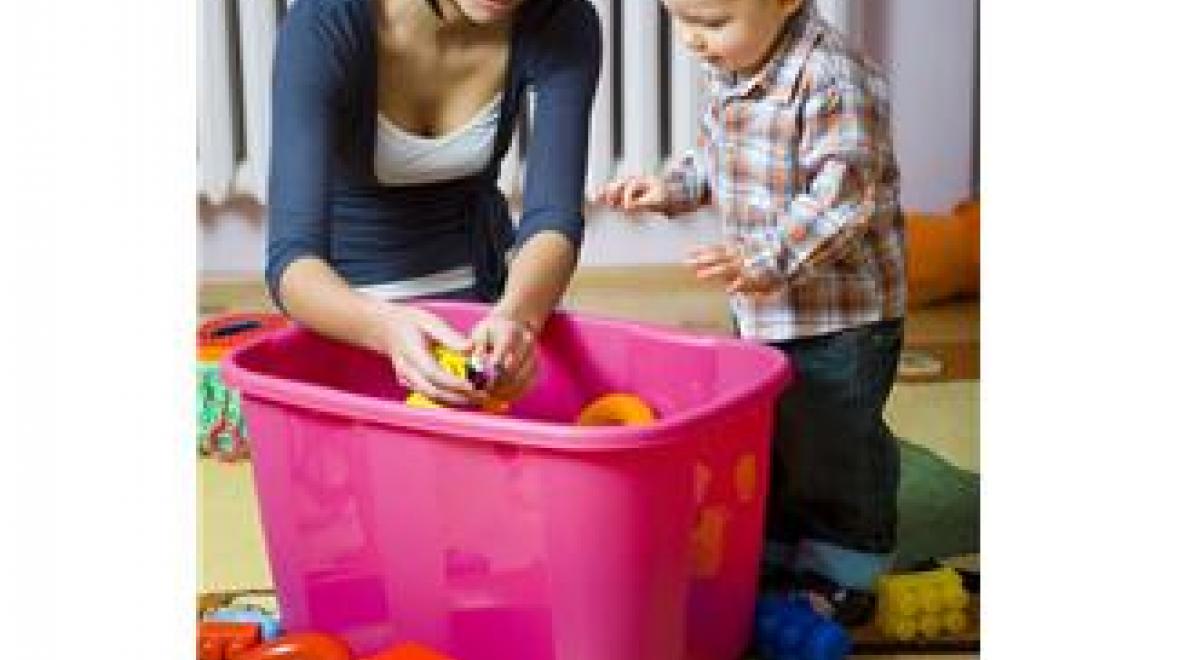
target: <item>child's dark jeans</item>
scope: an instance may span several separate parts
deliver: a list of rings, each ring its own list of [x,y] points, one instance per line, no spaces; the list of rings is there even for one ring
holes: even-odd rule
[[[813,572],[851,589],[870,589],[879,573],[886,569],[895,544],[899,474],[899,450],[896,438],[883,420],[883,409],[895,379],[902,341],[902,320],[894,319],[830,334],[771,344],[788,354],[797,378],[779,399],[772,456],[772,474],[767,506],[767,561],[782,564],[791,572]]]

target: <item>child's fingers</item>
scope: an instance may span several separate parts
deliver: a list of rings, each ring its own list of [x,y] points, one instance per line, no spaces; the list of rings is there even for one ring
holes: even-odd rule
[[[617,207],[621,199],[622,181],[616,180],[603,185],[599,190],[595,197],[595,201],[599,204],[611,207]]]
[[[638,177],[631,176],[627,178],[626,182],[623,188],[623,203],[625,208],[630,207],[643,193],[645,189],[643,180]]]
[[[725,263],[721,263],[711,266],[699,268],[694,272],[698,279],[721,279],[727,281],[734,281],[740,277],[740,272],[733,264]]]
[[[754,283],[743,275],[739,274],[726,288],[726,292],[729,294],[750,293],[754,293],[755,291]]]
[[[694,267],[706,267],[722,263],[726,263],[735,261],[739,258],[735,251],[724,245],[714,245],[693,248],[689,252],[686,261],[687,264]]]
[[[731,293],[754,294],[768,294],[779,290],[780,285],[770,278],[764,275],[760,276],[754,276],[744,271],[740,271],[737,277],[727,288],[727,292]]]
[[[625,176],[610,182],[601,187],[595,197],[596,202],[611,208],[624,209],[629,195],[629,191],[633,183],[638,177],[634,176]]]
[[[623,203],[625,209],[629,211],[646,211],[655,209],[658,205],[655,193],[655,187],[650,177],[636,177],[628,183]]]
[[[730,249],[723,245],[714,245],[695,248],[691,250],[685,262],[688,267],[693,270],[695,276],[699,279],[719,279],[730,283],[741,275],[742,265],[741,259]]]

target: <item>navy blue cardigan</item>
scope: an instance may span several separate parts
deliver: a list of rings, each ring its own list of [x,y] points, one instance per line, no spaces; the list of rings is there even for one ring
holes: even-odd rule
[[[372,0],[300,0],[294,4],[279,30],[273,78],[273,126],[269,185],[266,281],[276,303],[282,273],[293,260],[310,255],[322,258],[353,286],[409,279],[470,263],[476,272],[476,298],[489,301],[501,295],[506,274],[505,254],[542,230],[557,230],[580,248],[584,221],[582,213],[589,113],[597,84],[601,53],[601,30],[597,14],[587,0],[526,0],[513,19],[508,68],[494,155],[485,171],[461,180],[411,186],[386,186],[376,179],[373,169],[373,145],[376,126],[376,17]],[[500,163],[508,147],[526,88],[536,92],[527,157],[523,212],[515,231],[503,196],[496,185]]]

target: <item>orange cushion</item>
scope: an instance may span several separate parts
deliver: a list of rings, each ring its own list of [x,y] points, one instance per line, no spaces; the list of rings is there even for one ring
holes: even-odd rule
[[[968,200],[956,205],[951,213],[943,215],[916,213],[906,213],[905,220],[907,239],[907,279],[909,307],[917,307],[963,295],[979,295],[980,233],[980,205],[978,201]]]

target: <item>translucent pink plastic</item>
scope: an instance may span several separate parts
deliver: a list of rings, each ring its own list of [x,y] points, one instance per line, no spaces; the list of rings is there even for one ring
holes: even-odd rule
[[[472,411],[407,408],[386,357],[328,341],[300,328],[285,329],[234,351],[224,360],[224,379],[241,391],[268,554],[285,629],[325,631],[342,635],[357,654],[373,653],[405,639],[420,642],[463,660],[732,660],[741,657],[751,631],[768,472],[768,450],[774,398],[791,377],[787,362],[776,350],[732,339],[705,337],[610,320],[557,313],[539,339],[539,384],[504,417]],[[639,394],[658,412],[659,422],[647,427],[578,427],[571,424],[584,404],[609,391]],[[479,304],[427,302],[426,306],[465,332],[485,313]]]

